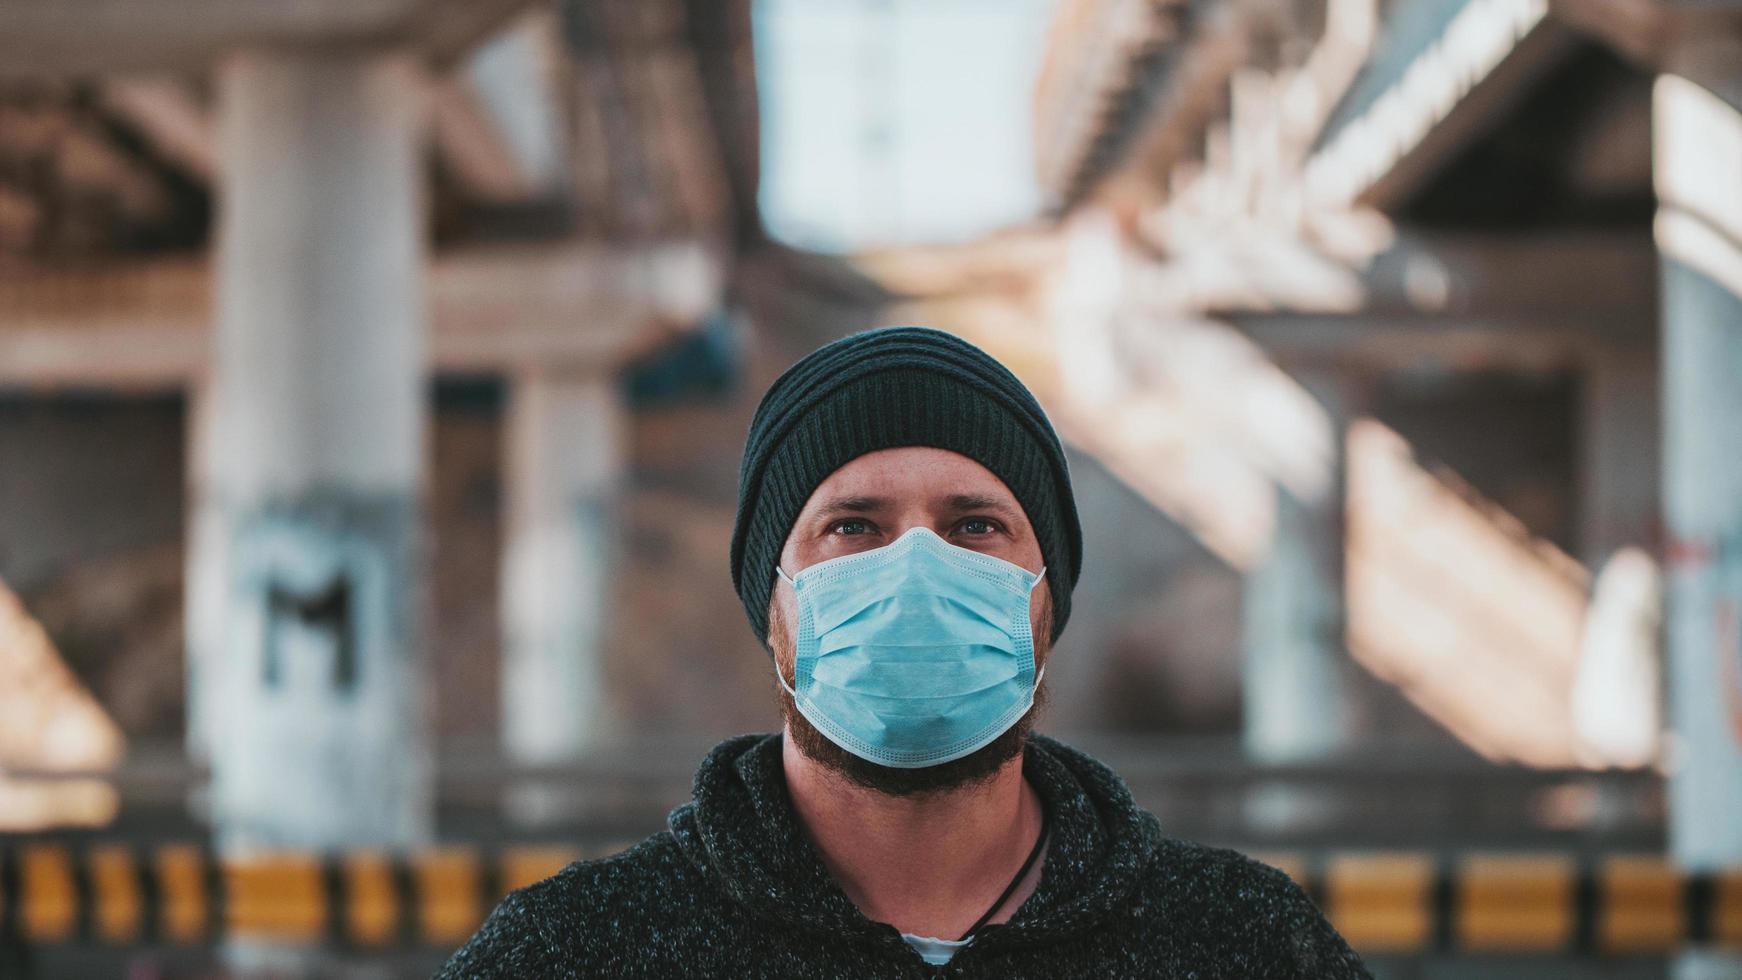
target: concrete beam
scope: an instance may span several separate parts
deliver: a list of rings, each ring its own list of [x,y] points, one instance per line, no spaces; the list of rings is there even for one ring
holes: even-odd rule
[[[449,64],[531,4],[531,0],[299,0],[293,4],[271,0],[55,0],[0,0],[0,77],[62,77],[205,69],[225,52],[244,47],[278,47],[396,45],[438,65]]]
[[[140,128],[163,155],[196,177],[209,182],[216,179],[218,168],[216,137],[211,114],[186,85],[167,77],[150,77],[117,81],[104,87],[102,99],[111,109]]]
[[[526,19],[479,49],[466,64],[430,80],[429,98],[433,108],[433,131],[437,150],[470,194],[489,202],[522,201],[558,191],[567,166],[558,93],[553,83],[554,27],[546,16]],[[212,114],[184,84],[160,75],[117,79],[103,87],[103,100],[110,109],[140,128],[163,155],[208,184],[218,179],[218,162]]]
[[[1649,238],[1606,234],[1537,236],[1454,236],[1405,233],[1356,274],[1358,302],[1349,307],[1317,311],[1255,308],[1252,304],[1207,303],[1207,314],[1234,323],[1276,357],[1296,363],[1351,358],[1375,367],[1405,367],[1430,357],[1449,366],[1574,366],[1593,358],[1652,352],[1657,339],[1656,254]],[[1265,296],[1263,283],[1242,289],[1242,295]],[[1257,276],[1260,265],[1237,262],[1247,276]]]
[[[431,324],[430,369],[440,372],[507,371],[521,364],[561,365],[584,371],[610,370],[657,342],[669,326],[705,311],[692,308],[717,292],[719,268],[699,247],[684,242],[629,251],[573,244],[479,248],[436,257],[427,279]],[[185,260],[92,271],[56,271],[0,280],[0,387],[180,387],[207,373],[213,316],[211,271],[205,260]]]
[[[1317,203],[1332,207],[1356,203],[1383,209],[1397,204],[1421,186],[1528,91],[1529,86],[1560,61],[1571,48],[1572,33],[1550,18],[1547,0],[1469,0],[1452,8],[1437,30],[1395,31],[1368,62],[1366,80],[1357,84],[1329,124],[1319,149],[1306,165],[1308,192]]]
[[[1180,43],[1175,14],[1164,6],[1136,0],[1073,0],[1060,6],[1035,90],[1036,170],[1041,183],[1058,203],[1069,205],[1103,175],[1115,154],[1113,144],[1139,123],[1131,114],[1145,109],[1155,75],[1166,73]]]
[[[496,203],[524,200],[532,196],[535,190],[533,179],[506,141],[501,127],[475,89],[462,78],[445,78],[434,83],[433,122],[435,137],[443,159],[469,194],[485,201]]]
[[[553,8],[530,13],[473,53],[465,65],[454,73],[455,78],[471,95],[471,100],[489,121],[504,156],[512,164],[520,195],[525,198],[560,193],[569,181],[570,158],[567,134],[572,88],[561,84],[565,56]]]
[[[1240,314],[1222,318],[1254,340],[1271,357],[1284,364],[1323,364],[1343,361],[1372,371],[1436,366],[1451,370],[1511,369],[1526,370],[1574,369],[1600,358],[1623,356],[1629,352],[1649,353],[1649,347],[1636,342],[1621,346],[1590,333],[1586,322],[1571,318],[1550,320],[1436,315],[1304,314]]]

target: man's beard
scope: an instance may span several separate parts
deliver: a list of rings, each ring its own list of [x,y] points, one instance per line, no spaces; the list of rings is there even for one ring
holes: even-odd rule
[[[990,743],[961,758],[931,766],[908,768],[887,767],[861,758],[834,743],[799,712],[791,695],[782,688],[779,693],[782,718],[796,746],[804,756],[858,785],[888,795],[902,797],[938,794],[985,782],[1012,759],[1020,756],[1046,698],[1045,685],[1038,685],[1032,706],[1011,726]],[[775,668],[788,676],[791,672],[793,649],[781,615],[770,615],[768,641],[775,660]],[[1044,616],[1036,637],[1050,637],[1050,614]],[[1036,645],[1037,669],[1048,651]]]

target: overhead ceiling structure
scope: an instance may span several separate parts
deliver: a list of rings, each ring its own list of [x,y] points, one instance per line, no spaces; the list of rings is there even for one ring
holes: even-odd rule
[[[1067,0],[1057,16],[1035,93],[1035,151],[1038,176],[1056,211],[1063,214],[1111,186],[1146,197],[1142,188],[1118,181],[1121,174],[1140,168],[1163,172],[1192,149],[1175,137],[1202,124],[1220,103],[1217,81],[1225,81],[1245,54],[1242,5],[1195,0]]]
[[[433,369],[460,374],[500,372],[522,363],[571,363],[615,369],[708,310],[717,281],[707,252],[693,243],[654,244],[643,248],[610,247],[599,243],[572,242],[559,245],[502,243],[450,249],[435,257],[427,279]],[[36,270],[33,275],[0,281],[0,389],[82,388],[179,389],[205,374],[212,359],[213,273],[204,260],[181,258],[135,262],[116,268]],[[585,329],[577,329],[577,311],[586,311]]]
[[[758,139],[748,0],[717,3],[698,0],[379,0],[281,3],[126,0],[56,4],[0,0],[0,343],[9,351],[4,384],[178,383],[200,364],[209,319],[206,252],[221,168],[210,72],[237,47],[390,45],[418,56],[428,85],[437,368],[474,369],[537,351],[614,364],[660,344],[669,327],[698,320],[716,301],[725,276],[720,258],[762,241],[755,203]],[[68,288],[88,291],[75,307],[101,304],[104,330],[79,329],[58,299]],[[483,304],[472,291],[462,311],[449,300],[461,279],[501,293]],[[139,352],[133,361],[107,355],[117,348]],[[509,319],[515,339],[493,336]],[[575,309],[594,311],[581,331]],[[505,306],[516,303],[525,316],[504,317]],[[141,289],[144,282],[184,286]]]
[[[445,66],[465,54],[531,4],[530,0],[247,0],[69,0],[47,4],[28,0],[3,0],[0,13],[0,75],[37,79],[147,72],[201,73],[226,52],[246,47],[357,45],[391,45],[408,49],[436,66]]]
[[[760,236],[754,208],[758,139],[748,0],[712,4],[687,0],[576,0],[562,4],[529,0],[379,0],[287,3],[155,0],[58,3],[0,0],[0,253],[92,258],[105,251],[134,252],[197,247],[209,222],[207,190],[218,168],[208,75],[226,52],[248,47],[391,46],[419,57],[429,78],[437,172],[436,229],[441,237],[548,237],[572,233],[643,240],[696,236],[751,242]]]
[[[1387,208],[1448,166],[1583,44],[1601,44],[1647,74],[1667,67],[1677,42],[1707,32],[1733,30],[1742,14],[1732,2],[1701,4],[1638,0],[1577,0],[1551,5],[1535,0],[1432,0],[1383,6],[1371,0],[1335,0],[1308,6],[1316,19],[1249,1],[1189,4],[1163,0],[1071,0],[1062,7],[1036,95],[1037,168],[1062,213],[1095,202],[1129,213],[1171,199],[1203,169],[1213,169],[1239,140],[1241,75],[1268,74],[1286,86],[1277,104],[1304,143],[1306,179],[1317,202]],[[1126,188],[1133,183],[1149,185],[1150,195],[1133,197]]]
[[[1055,224],[960,250],[945,263],[875,262],[920,311],[993,348],[1033,384],[1062,430],[1236,568],[1264,563],[1277,493],[1297,494],[1337,457],[1309,452],[1321,427],[1344,427],[1295,378],[1501,371],[1539,377],[1653,363],[1659,344],[1658,246],[1653,240],[1652,81],[1688,37],[1737,29],[1738,5],[1626,0],[1328,0],[1312,3],[1069,0],[1061,6],[1035,96],[1036,170],[1055,207]],[[1534,600],[1541,630],[1523,647],[1493,661],[1542,667],[1520,691],[1562,700],[1577,641],[1584,573],[1558,548],[1526,541],[1492,502],[1419,470],[1395,441],[1350,443],[1346,452],[1385,456],[1362,471],[1411,488],[1414,511],[1458,524],[1471,546],[1468,574],[1526,582],[1510,597],[1489,595],[1469,581],[1473,604]],[[1424,688],[1434,675],[1384,622],[1352,632],[1369,669],[1391,680],[1440,724],[1492,756],[1549,765],[1574,761],[1563,699],[1553,722],[1530,729],[1476,709],[1470,690]],[[1350,616],[1373,610],[1372,583],[1401,581],[1390,564],[1433,559],[1407,549],[1363,554],[1361,574],[1348,580]],[[1177,372],[1195,369],[1219,381],[1206,397]],[[1493,607],[1487,620],[1505,622],[1518,610]],[[1370,483],[1352,508],[1378,500]]]

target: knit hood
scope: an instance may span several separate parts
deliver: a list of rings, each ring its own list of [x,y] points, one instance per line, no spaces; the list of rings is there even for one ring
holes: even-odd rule
[[[830,876],[790,807],[781,760],[780,734],[736,736],[713,748],[696,774],[693,801],[674,810],[667,821],[681,851],[728,895],[755,915],[779,922],[784,928],[821,933],[832,942],[902,943],[895,928],[866,919]],[[1051,944],[1091,928],[1129,907],[1129,898],[1156,857],[1162,839],[1155,818],[1136,806],[1122,780],[1099,762],[1052,739],[1037,735],[1030,737],[1024,757],[1024,773],[1047,806],[1053,835],[1036,891],[1005,925],[987,927],[975,937],[979,951]]]

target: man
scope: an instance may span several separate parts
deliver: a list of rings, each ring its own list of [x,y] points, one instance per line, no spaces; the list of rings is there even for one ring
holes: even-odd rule
[[[1233,853],[1167,839],[1112,772],[1083,754],[1030,732],[1049,650],[1067,622],[1082,541],[1063,450],[1039,406],[1017,379],[980,349],[936,330],[901,328],[865,332],[825,346],[790,368],[766,393],[748,433],[731,551],[732,575],[753,628],[770,650],[781,695],[783,733],[732,738],[710,752],[695,779],[694,800],[671,812],[667,830],[612,858],[574,864],[549,880],[511,894],[443,971],[442,977],[1189,978],[1204,980],[1336,980],[1368,977],[1360,962],[1300,890],[1281,873]]]

